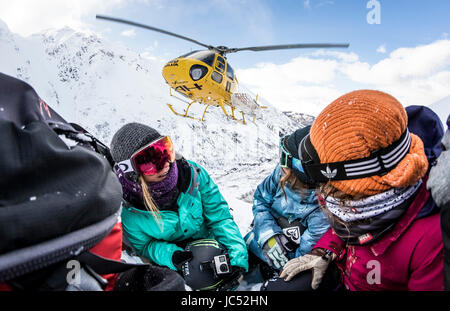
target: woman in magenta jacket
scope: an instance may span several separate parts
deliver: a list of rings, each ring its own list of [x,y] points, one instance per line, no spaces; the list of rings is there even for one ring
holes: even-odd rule
[[[302,160],[306,171],[310,177],[321,183],[319,201],[329,218],[331,228],[324,234],[309,254],[293,259],[286,264],[280,277],[289,282],[302,277],[302,271],[313,270],[311,284],[312,289],[330,288],[330,282],[340,283],[350,290],[443,290],[443,246],[438,213],[423,213],[424,207],[432,200],[426,188],[428,162],[421,139],[407,130],[408,119],[404,108],[395,98],[383,92],[367,90],[360,90],[342,96],[326,107],[315,120],[309,136],[301,145]],[[330,272],[338,267],[338,280],[330,278]]]

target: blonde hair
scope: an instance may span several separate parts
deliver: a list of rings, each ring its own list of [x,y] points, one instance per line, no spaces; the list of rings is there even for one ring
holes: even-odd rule
[[[163,230],[163,224],[161,216],[159,209],[153,199],[148,188],[148,186],[143,176],[141,174],[138,179],[142,189],[143,199],[144,204],[148,211],[151,212],[156,221],[162,230]]]
[[[286,200],[287,196],[284,188],[286,184],[289,184],[291,189],[299,191],[302,198],[304,198],[307,194],[306,190],[311,188],[311,187],[300,181],[292,170],[288,168],[284,168],[284,170],[286,174],[280,178],[280,186],[284,194]]]

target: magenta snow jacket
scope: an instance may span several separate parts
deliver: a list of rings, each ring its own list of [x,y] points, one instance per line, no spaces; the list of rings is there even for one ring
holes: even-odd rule
[[[430,196],[430,194],[426,189],[426,178],[416,197],[410,207],[391,231],[383,235],[380,240],[368,245],[345,246],[343,241],[337,236],[331,228],[324,234],[314,247],[328,249],[337,255],[336,263],[341,272],[341,276],[346,289],[357,291],[390,290],[435,291],[444,289],[443,259],[443,246],[439,214],[435,214],[422,218],[415,218]]]

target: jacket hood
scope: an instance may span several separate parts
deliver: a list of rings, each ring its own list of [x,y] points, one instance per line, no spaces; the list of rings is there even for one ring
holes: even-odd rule
[[[444,132],[443,124],[437,114],[429,108],[424,106],[413,105],[405,108],[408,116],[408,128],[410,132],[415,134],[420,137],[420,138],[424,144],[425,153],[429,163],[429,170],[445,147],[441,143]]]

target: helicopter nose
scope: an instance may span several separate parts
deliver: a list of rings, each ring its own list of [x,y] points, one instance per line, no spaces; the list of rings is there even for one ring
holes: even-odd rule
[[[170,82],[176,81],[177,74],[177,70],[179,70],[179,63],[178,59],[176,59],[169,61],[163,68],[162,73],[167,83],[172,83]]]

